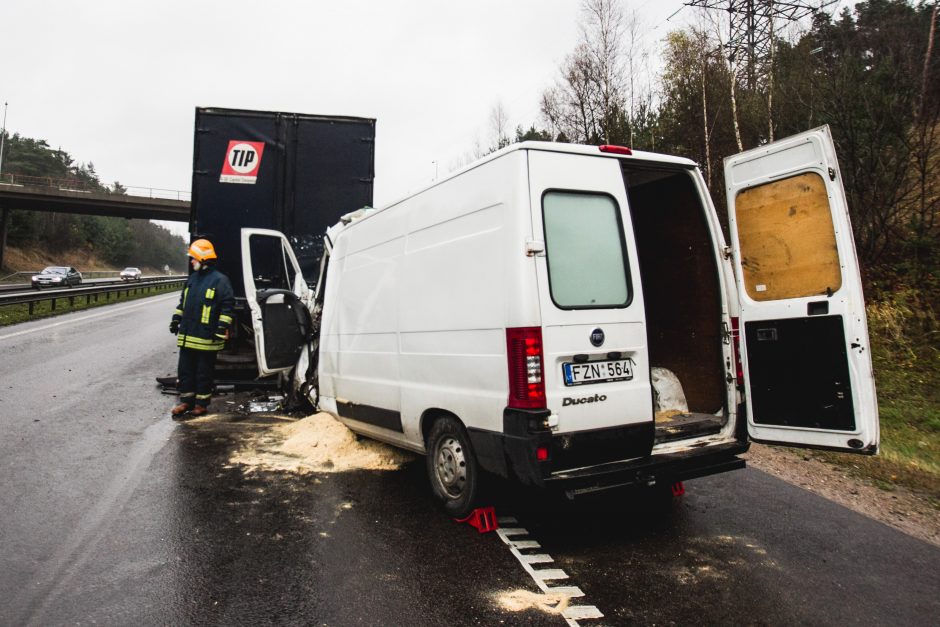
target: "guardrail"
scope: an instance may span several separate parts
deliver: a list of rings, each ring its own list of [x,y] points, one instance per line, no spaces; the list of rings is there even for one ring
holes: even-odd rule
[[[109,279],[89,279],[83,274],[88,281],[81,284],[84,287],[98,287],[110,285],[132,284],[136,284],[142,281],[148,281],[168,279],[185,279],[188,275],[152,275],[147,277],[143,277],[139,280]],[[20,283],[4,284],[0,283],[0,293],[27,292],[35,289],[31,283]]]
[[[81,271],[82,277],[87,279],[100,278],[118,278],[120,274],[121,270],[92,270],[88,271]],[[0,277],[0,285],[4,284],[8,284],[12,281],[22,280],[41,273],[41,269],[36,271],[20,271]],[[152,275],[148,278],[174,278],[180,275]],[[23,285],[29,286],[29,283]]]
[[[125,283],[118,285],[81,287],[35,291],[31,292],[0,295],[0,307],[12,305],[27,304],[29,315],[33,315],[36,302],[51,301],[50,309],[55,312],[57,300],[68,299],[70,306],[74,305],[76,298],[85,297],[85,303],[99,302],[99,296],[104,295],[106,300],[110,300],[112,293],[118,299],[121,293],[126,293],[126,297],[136,293],[140,290],[150,291],[160,287],[172,287],[176,285],[182,287],[186,280],[186,277],[129,283]]]

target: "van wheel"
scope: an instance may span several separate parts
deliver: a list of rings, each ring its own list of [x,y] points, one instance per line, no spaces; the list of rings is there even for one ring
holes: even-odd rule
[[[449,515],[456,518],[463,518],[470,515],[475,506],[479,482],[479,468],[471,447],[468,435],[462,424],[454,417],[446,416],[435,421],[428,438],[427,468],[433,492]]]

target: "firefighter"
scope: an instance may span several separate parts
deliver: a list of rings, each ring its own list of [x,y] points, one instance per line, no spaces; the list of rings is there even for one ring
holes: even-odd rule
[[[179,404],[170,411],[174,418],[181,418],[187,415],[198,417],[207,413],[213,387],[216,356],[230,336],[230,329],[233,319],[234,293],[229,279],[214,267],[217,257],[213,245],[207,239],[197,239],[189,246],[188,255],[192,269],[169,327],[171,333],[176,334],[179,351],[178,376]]]

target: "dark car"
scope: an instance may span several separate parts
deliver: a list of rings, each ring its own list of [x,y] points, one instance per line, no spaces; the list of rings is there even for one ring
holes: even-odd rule
[[[37,289],[44,287],[67,287],[82,284],[82,274],[73,267],[53,266],[45,268],[41,273],[32,276],[31,281],[32,286]]]

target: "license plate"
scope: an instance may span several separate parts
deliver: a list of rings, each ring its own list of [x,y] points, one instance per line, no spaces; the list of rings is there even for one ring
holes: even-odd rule
[[[633,375],[631,359],[576,363],[567,362],[563,364],[563,370],[565,385],[569,386],[607,382],[632,379]]]

